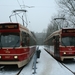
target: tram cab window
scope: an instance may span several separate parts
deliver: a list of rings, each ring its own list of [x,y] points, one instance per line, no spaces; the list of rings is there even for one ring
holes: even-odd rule
[[[0,36],[0,47],[19,47],[20,45],[20,38],[19,33],[2,33]]]
[[[61,44],[64,46],[75,46],[75,37],[73,36],[63,36],[61,40]]]

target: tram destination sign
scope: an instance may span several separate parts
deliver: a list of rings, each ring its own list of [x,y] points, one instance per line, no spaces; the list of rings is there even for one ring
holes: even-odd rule
[[[75,33],[75,29],[64,29],[63,28],[62,33]]]
[[[18,29],[18,24],[0,24],[0,29]]]

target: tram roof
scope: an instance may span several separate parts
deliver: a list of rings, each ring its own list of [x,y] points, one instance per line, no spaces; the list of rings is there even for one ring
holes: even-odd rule
[[[34,36],[30,30],[26,27],[19,23],[13,22],[3,22],[5,23],[0,23],[1,24],[15,24],[19,25],[19,30],[23,31],[27,33],[32,37],[35,39]]]
[[[55,36],[61,34],[62,32],[62,30],[73,30],[71,29],[75,30],[75,29],[71,28],[66,28],[62,29],[55,31],[47,37],[45,41],[54,36],[55,34]],[[75,32],[75,31],[74,30],[74,32]]]

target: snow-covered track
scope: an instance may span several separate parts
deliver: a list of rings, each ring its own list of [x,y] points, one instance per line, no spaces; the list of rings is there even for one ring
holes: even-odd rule
[[[63,63],[61,63],[62,65],[72,73],[75,75],[75,72],[73,71]],[[60,62],[59,61],[59,63],[60,63]]]
[[[19,71],[16,75],[19,75],[25,66],[21,67]]]
[[[24,67],[20,68],[16,67],[18,66],[0,66],[0,75],[11,75],[9,74],[14,75],[19,75],[23,68]]]
[[[74,71],[70,68],[71,67],[74,66],[75,67],[75,60],[73,61],[72,59],[71,61],[68,61],[69,63],[68,67],[67,64],[63,63],[55,58],[47,51],[44,48],[45,51],[54,58],[53,59],[55,59],[58,63],[61,66],[64,66],[66,69],[69,70],[73,75],[75,75],[75,70]],[[70,62],[73,62],[74,64],[72,66],[70,66],[71,65]],[[70,66],[70,67],[69,66]]]

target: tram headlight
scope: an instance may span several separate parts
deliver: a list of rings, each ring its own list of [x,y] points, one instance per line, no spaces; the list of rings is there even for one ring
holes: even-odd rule
[[[1,55],[0,58],[1,60]]]
[[[14,56],[15,59],[19,58],[17,57],[19,56]]]
[[[65,54],[66,54],[66,52],[62,53]]]

